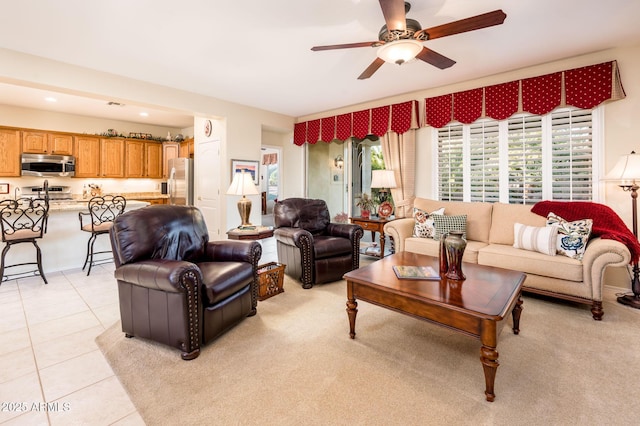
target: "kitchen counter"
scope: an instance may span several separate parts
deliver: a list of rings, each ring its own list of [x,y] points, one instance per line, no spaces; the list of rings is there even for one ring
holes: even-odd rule
[[[50,214],[57,212],[67,212],[72,211],[76,212],[83,211],[88,211],[88,199],[80,199],[76,200],[50,200],[49,205],[49,210]],[[130,199],[127,199],[126,204],[126,210],[143,207],[150,204],[148,202]]]

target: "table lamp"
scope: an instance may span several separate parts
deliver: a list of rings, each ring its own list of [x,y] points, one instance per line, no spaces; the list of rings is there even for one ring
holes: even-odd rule
[[[396,183],[394,174],[393,170],[372,170],[372,178],[370,186],[372,188],[380,188],[378,192],[378,198],[380,203],[386,201],[388,197],[388,189],[396,188]]]
[[[242,197],[237,204],[239,214],[242,222],[238,229],[241,229],[252,226],[249,220],[252,202],[246,198],[246,195],[257,195],[258,191],[253,181],[253,176],[245,170],[240,171],[242,172],[236,172],[229,188],[226,193],[228,195],[238,195]]]
[[[640,156],[633,151],[629,155],[622,155],[614,167],[604,178],[604,180],[615,181],[620,181],[619,185],[625,191],[631,192],[632,204],[632,231],[637,240],[637,201],[638,195],[637,191],[640,187],[635,181],[640,181]],[[634,295],[624,295],[617,298],[618,302],[625,305],[640,309],[640,269],[637,261],[633,261],[633,275],[631,283],[631,288]]]

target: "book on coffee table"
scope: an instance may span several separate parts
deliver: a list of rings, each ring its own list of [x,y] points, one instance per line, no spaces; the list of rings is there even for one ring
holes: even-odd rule
[[[440,280],[441,278],[439,274],[433,267],[429,266],[398,266],[394,265],[392,268],[398,279],[430,280]]]

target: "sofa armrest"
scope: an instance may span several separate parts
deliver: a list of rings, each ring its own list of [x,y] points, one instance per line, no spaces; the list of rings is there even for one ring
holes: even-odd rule
[[[256,268],[262,253],[262,246],[256,241],[226,240],[212,241],[208,242],[205,248],[205,254],[207,260],[216,261],[247,262],[252,264]]]
[[[394,243],[395,251],[398,252],[404,251],[404,245],[405,239],[412,236],[415,223],[415,218],[403,218],[391,221],[385,224],[384,229],[385,234],[389,235],[393,239]]]
[[[631,255],[629,249],[622,243],[615,240],[596,237],[590,240],[587,246],[582,260],[583,266],[583,278],[586,285],[592,289],[593,300],[602,301],[602,292],[604,273],[607,266],[625,266],[629,264],[631,260]]]
[[[300,228],[286,227],[282,227],[274,230],[274,235],[277,241],[280,241],[286,244],[295,246],[301,248],[306,246],[310,248],[312,244],[313,240],[313,235],[308,231]]]
[[[196,265],[191,262],[161,259],[147,260],[122,265],[116,268],[114,275],[116,280],[126,282],[138,286],[161,291],[177,293],[181,293],[185,291],[183,279],[187,278],[191,282],[200,283],[203,281],[201,271]]]
[[[327,228],[328,235],[333,236],[345,238],[349,238],[352,243],[358,242],[362,237],[364,233],[363,229],[360,225],[352,224],[334,223],[330,223]]]

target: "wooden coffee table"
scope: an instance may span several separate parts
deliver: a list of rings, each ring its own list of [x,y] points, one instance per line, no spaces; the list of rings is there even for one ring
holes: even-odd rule
[[[350,326],[350,338],[355,338],[355,323],[357,311],[357,298],[389,309],[431,322],[481,340],[480,359],[484,369],[486,401],[491,401],[495,399],[494,387],[495,377],[498,365],[497,339],[505,323],[504,318],[511,312],[513,319],[513,334],[519,334],[519,323],[522,307],[521,289],[526,275],[520,272],[468,263],[463,263],[463,271],[466,276],[465,281],[455,281],[444,278],[440,280],[416,280],[398,279],[392,269],[392,265],[418,265],[431,266],[438,271],[438,258],[406,252],[400,252],[384,258],[369,265],[350,272],[344,275],[347,285],[347,310]]]

